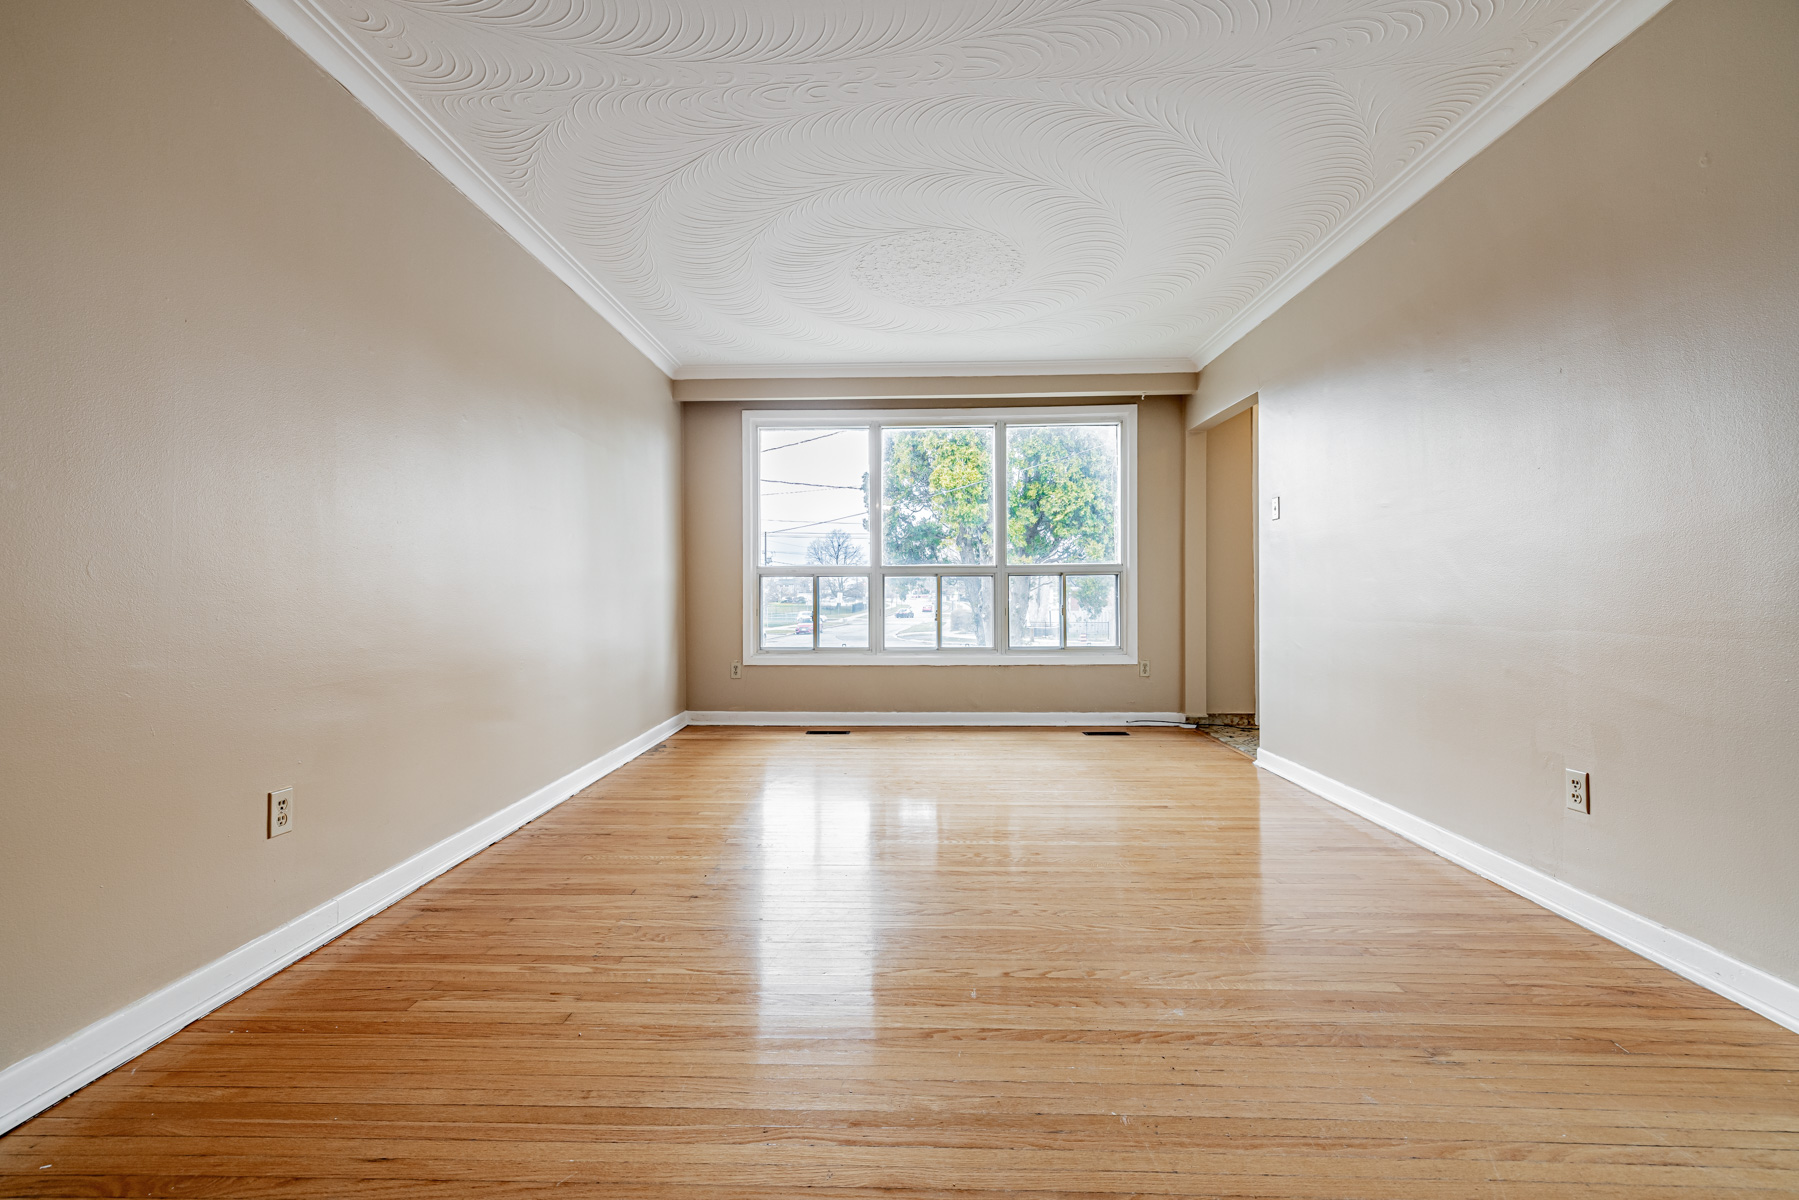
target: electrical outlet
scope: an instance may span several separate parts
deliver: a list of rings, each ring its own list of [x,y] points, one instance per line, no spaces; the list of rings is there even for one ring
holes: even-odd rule
[[[1566,808],[1571,811],[1590,815],[1590,780],[1587,772],[1569,769],[1565,771],[1565,787],[1564,798]]]
[[[268,822],[267,837],[273,838],[292,831],[294,817],[294,789],[290,787],[268,794]]]
[[[1281,500],[1278,495],[1271,498],[1270,507],[1270,520],[1279,520],[1281,516]]]
[[[733,661],[730,667],[730,678],[734,680],[742,679],[742,665],[740,661]]]
[[[1140,677],[1145,678],[1149,678],[1151,674],[1150,664],[1148,660],[1143,660],[1138,663]]]

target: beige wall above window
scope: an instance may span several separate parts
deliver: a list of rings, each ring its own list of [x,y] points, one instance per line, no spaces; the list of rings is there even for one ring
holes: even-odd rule
[[[1125,528],[1135,547],[1126,551],[1135,578],[1121,583],[1122,652],[1070,662],[993,649],[984,656],[925,661],[956,650],[937,650],[877,667],[875,651],[847,655],[848,646],[799,652],[772,666],[755,652],[761,629],[753,623],[761,597],[745,584],[754,564],[745,561],[755,515],[744,501],[751,486],[745,451],[745,427],[776,413],[794,427],[850,423],[866,428],[897,408],[892,402],[747,404],[732,401],[683,405],[687,601],[690,707],[697,711],[1090,711],[1169,712],[1180,708],[1180,510],[1182,458],[1181,400],[1115,396],[1062,405],[1039,398],[1012,404],[987,399],[908,402],[904,411],[930,419],[996,424],[1041,411],[1045,420],[1084,419],[1094,411],[1125,409],[1135,415],[1135,519]],[[1007,605],[1012,587],[1000,580],[1073,571],[1107,574],[1095,564],[1008,567],[938,563],[903,568],[907,575],[992,577],[995,608]],[[875,564],[801,563],[775,578],[875,577]],[[788,633],[808,643],[826,632],[800,633],[797,608]],[[885,586],[870,585],[866,604],[885,604]],[[776,557],[806,557],[799,544]],[[1150,677],[1140,676],[1138,661],[1150,663]],[[933,621],[941,604],[941,591],[933,597]],[[741,663],[741,678],[732,679],[731,664]],[[842,479],[812,481],[851,487]],[[900,577],[897,565],[884,574]]]

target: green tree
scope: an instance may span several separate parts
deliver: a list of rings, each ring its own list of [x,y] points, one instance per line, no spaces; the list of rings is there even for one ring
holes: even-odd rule
[[[1116,426],[1051,426],[1013,428],[1008,431],[1008,560],[1028,564],[1108,562],[1118,561],[1117,511],[1119,475]]]
[[[984,429],[889,430],[884,436],[883,470],[884,516],[883,534],[885,562],[895,564],[985,564],[993,562],[992,486],[993,472],[992,431]]]
[[[1071,605],[1088,618],[1096,618],[1113,605],[1114,576],[1102,576],[1074,575],[1068,577],[1069,589],[1069,598]]]
[[[1067,632],[1070,642],[1074,642],[1078,625],[1084,645],[1088,637],[1099,633],[1091,627],[1093,623],[1104,619],[1111,638],[1116,639],[1117,576],[1108,575],[1069,575],[1065,577],[1067,592],[1067,612],[1070,619],[1070,628]]]

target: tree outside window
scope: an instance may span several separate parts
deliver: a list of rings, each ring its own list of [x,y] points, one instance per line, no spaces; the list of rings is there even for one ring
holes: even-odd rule
[[[993,430],[943,428],[939,429],[885,429],[882,486],[884,498],[883,552],[886,562],[896,565],[950,564],[983,565],[993,564]]]
[[[853,647],[896,658],[921,651],[1009,655],[1124,649],[1123,607],[1131,566],[1126,562],[1128,417],[1116,409],[1040,410],[950,415],[939,425],[927,413],[869,414],[864,424],[844,413],[762,426],[757,432],[754,573],[771,582],[785,562],[809,573],[817,613],[815,649]],[[784,648],[804,635],[800,616],[787,621],[786,603],[769,590],[761,595],[769,633]],[[879,538],[871,539],[870,455],[878,460]]]
[[[1065,425],[1057,426],[1014,426],[1007,430],[1008,488],[1007,561],[1023,564],[1079,564],[1117,561],[1119,464],[1118,427],[1114,425]]]

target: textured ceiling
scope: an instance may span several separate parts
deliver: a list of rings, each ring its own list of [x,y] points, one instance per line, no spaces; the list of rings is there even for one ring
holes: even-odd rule
[[[575,260],[678,367],[1189,360],[1596,3],[1589,0],[575,0],[311,0],[318,8]]]

